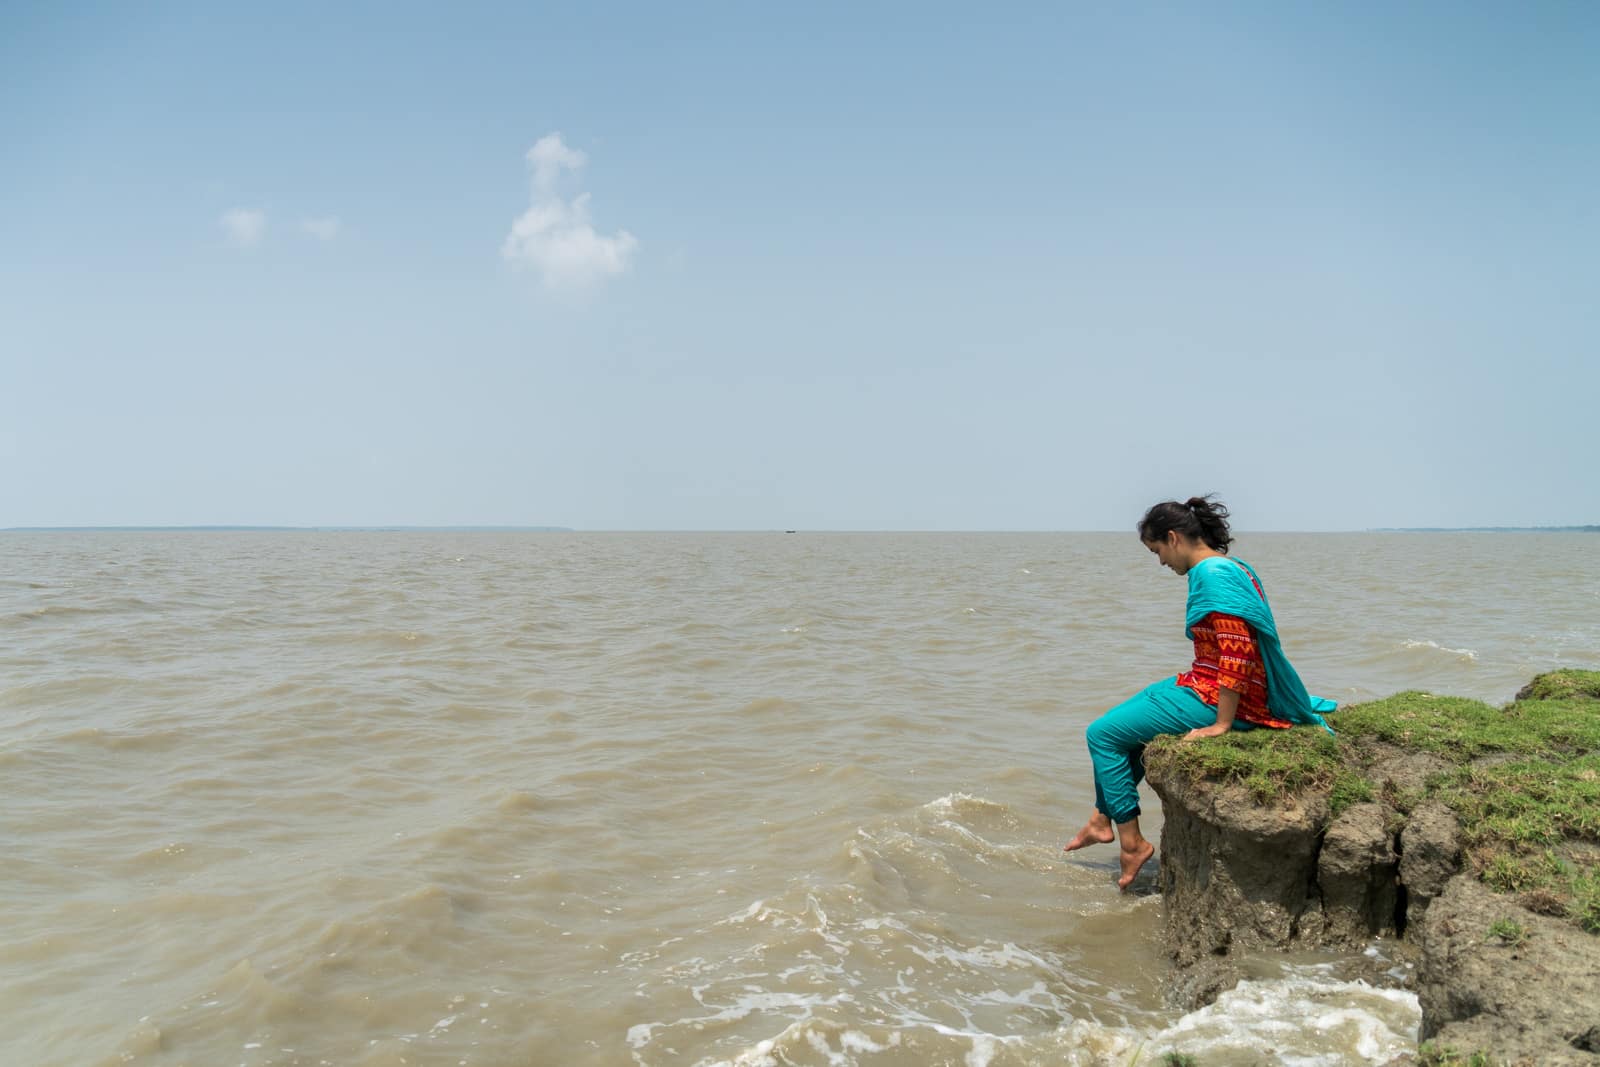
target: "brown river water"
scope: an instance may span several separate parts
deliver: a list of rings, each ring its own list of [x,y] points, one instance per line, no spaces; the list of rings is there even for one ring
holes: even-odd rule
[[[1154,865],[1119,895],[1114,851],[1061,854],[1093,795],[1082,729],[1107,705],[1186,666],[1184,587],[1128,534],[655,534],[259,532],[0,533],[0,726],[5,934],[0,951],[0,1063],[23,1065],[397,1065],[1134,1064],[1184,1050],[1205,1064],[1385,1062],[1414,1050],[1418,1013],[1401,948],[1377,942],[1362,953],[1258,961],[1258,977],[1189,1016],[1164,1006]],[[1414,688],[1505,702],[1534,673],[1560,665],[1600,668],[1600,537],[1582,534],[1242,534],[1234,550],[1263,574],[1289,652],[1312,691],[1347,702]],[[1146,832],[1159,832],[1159,804],[1146,787]]]

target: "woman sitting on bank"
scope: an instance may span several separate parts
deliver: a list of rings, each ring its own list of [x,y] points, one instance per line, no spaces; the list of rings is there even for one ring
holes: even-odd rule
[[[1143,746],[1161,734],[1181,734],[1190,739],[1218,736],[1231,729],[1286,728],[1297,723],[1313,723],[1328,729],[1320,713],[1334,710],[1334,702],[1310,696],[1281,649],[1274,620],[1258,575],[1246,564],[1226,556],[1231,539],[1226,506],[1207,497],[1193,497],[1185,503],[1170,501],[1151,506],[1137,527],[1141,540],[1163,565],[1189,580],[1184,632],[1194,643],[1194,662],[1190,671],[1156,683],[1099,717],[1086,731],[1094,771],[1096,812],[1064,848],[1067,852],[1120,838],[1120,888],[1126,890],[1155,848],[1140,832],[1137,784],[1143,776]]]

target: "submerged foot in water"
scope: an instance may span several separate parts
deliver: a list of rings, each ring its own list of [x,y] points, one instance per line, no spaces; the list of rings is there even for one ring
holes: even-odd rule
[[[1134,880],[1145,863],[1153,856],[1154,846],[1149,840],[1142,840],[1131,848],[1125,847],[1121,850],[1120,857],[1121,875],[1118,880],[1119,889],[1125,892]]]
[[[1116,835],[1108,818],[1102,815],[1095,815],[1064,847],[1064,852],[1072,852],[1092,844],[1109,843],[1115,839]]]

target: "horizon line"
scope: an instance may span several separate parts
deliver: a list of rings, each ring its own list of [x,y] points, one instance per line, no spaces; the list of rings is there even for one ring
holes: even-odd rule
[[[138,532],[273,532],[296,533],[336,532],[575,533],[826,533],[970,534],[1129,533],[1123,529],[1032,529],[978,528],[954,529],[928,528],[828,528],[738,527],[716,528],[670,527],[599,528],[589,529],[562,526],[503,524],[452,524],[448,525],[402,524],[302,525],[262,524],[152,524],[86,525],[40,525],[0,527],[0,533]],[[1280,529],[1236,530],[1235,534],[1530,532],[1600,532],[1600,524],[1552,524],[1527,526],[1499,525],[1384,527],[1329,529]]]

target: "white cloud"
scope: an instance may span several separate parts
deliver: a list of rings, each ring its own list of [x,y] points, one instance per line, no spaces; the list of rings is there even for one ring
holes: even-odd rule
[[[219,220],[219,224],[225,232],[230,242],[241,248],[250,248],[258,244],[266,229],[267,219],[264,211],[242,208],[235,208],[224,213]]]
[[[544,136],[525,154],[533,176],[530,208],[514,222],[502,248],[502,256],[511,263],[539,270],[545,284],[552,288],[581,288],[626,271],[636,250],[638,240],[624,229],[609,237],[596,232],[590,221],[588,193],[581,193],[568,202],[556,190],[564,170],[576,173],[588,162],[586,154],[565,145],[559,132]]]
[[[542,137],[525,155],[534,173],[535,190],[553,195],[554,187],[563,169],[578,171],[587,163],[587,155],[580,150],[572,149],[565,145],[559,132]]]
[[[333,240],[341,231],[341,223],[338,217],[329,217],[309,218],[301,221],[300,226],[302,231],[324,242]]]

